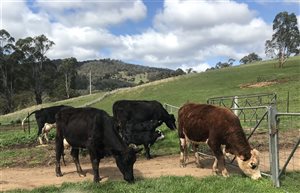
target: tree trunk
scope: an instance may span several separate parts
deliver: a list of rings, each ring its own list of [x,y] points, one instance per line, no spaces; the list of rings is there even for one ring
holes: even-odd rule
[[[35,91],[35,97],[36,103],[37,105],[42,104],[42,93],[37,91]]]
[[[70,98],[69,93],[69,86],[68,81],[69,83],[68,79],[68,75],[66,72],[65,77],[65,85],[67,98]]]

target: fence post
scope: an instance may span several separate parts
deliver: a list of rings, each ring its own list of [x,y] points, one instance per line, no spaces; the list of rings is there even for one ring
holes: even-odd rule
[[[238,110],[236,108],[238,108],[238,96],[234,96],[233,104],[233,108],[235,108],[234,112],[235,115],[238,116]]]
[[[277,187],[280,187],[279,174],[279,160],[278,141],[278,132],[276,120],[276,114],[277,112],[276,107],[272,106],[269,106],[268,109],[268,117],[269,137],[269,147],[270,167],[273,184]]]
[[[30,122],[29,111],[28,113],[28,117],[27,115],[28,119],[28,131],[30,135]]]

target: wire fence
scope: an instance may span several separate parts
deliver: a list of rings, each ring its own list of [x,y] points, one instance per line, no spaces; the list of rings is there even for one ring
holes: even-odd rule
[[[279,170],[278,179],[279,181],[286,180],[291,181],[296,184],[300,182],[300,174],[299,176],[300,170],[300,113],[280,113],[282,114],[277,114],[277,118],[278,140],[279,164]]]

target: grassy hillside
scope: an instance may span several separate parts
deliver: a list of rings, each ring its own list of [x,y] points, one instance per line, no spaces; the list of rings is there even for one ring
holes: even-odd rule
[[[285,111],[287,94],[289,91],[290,97],[290,112],[300,112],[300,56],[289,59],[283,69],[274,68],[274,61],[266,61],[243,65],[195,74],[190,74],[170,79],[161,83],[152,83],[138,87],[129,89],[125,89],[116,93],[93,105],[95,107],[103,109],[111,113],[111,108],[114,101],[122,99],[136,99],[157,100],[163,103],[168,103],[173,105],[180,106],[186,102],[190,101],[202,103],[206,103],[206,100],[211,97],[247,94],[264,93],[277,93],[279,102],[278,109],[280,111]],[[263,83],[266,82],[271,82],[271,85],[265,86],[261,86],[257,83]]]
[[[27,108],[15,112],[0,116],[0,122],[2,125],[11,123],[12,121],[16,122],[15,121],[21,120],[29,113],[35,110],[46,107],[64,104],[65,105],[74,106],[72,107],[77,107],[89,105],[90,103],[102,97],[105,93],[106,92],[99,92],[91,95],[87,95],[73,98],[55,102],[49,103],[45,103],[41,105],[37,105]],[[33,117],[30,119],[34,119],[34,115]]]
[[[279,104],[277,109],[283,113],[286,109],[286,101],[288,91],[290,95],[290,112],[300,112],[300,56],[290,58],[283,69],[274,68],[275,61],[265,61],[205,72],[170,78],[131,88],[120,89],[104,99],[91,106],[106,110],[110,114],[112,105],[116,100],[125,99],[134,99],[157,100],[163,103],[171,104],[176,106],[180,106],[188,101],[205,103],[208,98],[220,96],[226,96],[246,94],[265,93],[277,93]],[[94,100],[102,97],[104,93],[84,96],[53,103],[43,104],[42,107],[64,104],[77,107]],[[34,106],[8,115],[0,116],[0,123],[7,123],[13,120],[21,119],[29,112],[41,108],[41,106]],[[259,86],[259,83],[272,82],[270,86]],[[258,87],[251,87],[251,85],[258,85]]]

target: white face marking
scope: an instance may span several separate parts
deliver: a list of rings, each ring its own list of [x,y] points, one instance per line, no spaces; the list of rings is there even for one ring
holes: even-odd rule
[[[165,137],[162,133],[161,136],[156,139],[156,141],[164,139]]]
[[[249,160],[245,161],[241,160],[238,155],[237,158],[238,164],[241,170],[248,176],[255,180],[261,178],[261,173],[259,167],[259,153],[258,151],[254,149],[255,150],[251,150],[251,158]],[[252,168],[253,165],[255,165],[255,168]]]

